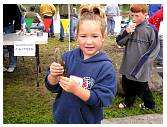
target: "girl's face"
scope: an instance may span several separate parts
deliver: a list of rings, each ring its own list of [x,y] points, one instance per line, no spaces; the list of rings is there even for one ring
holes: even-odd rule
[[[103,44],[104,36],[102,34],[101,30],[101,26],[100,22],[93,21],[89,21],[89,20],[87,21],[82,21],[79,25],[78,33],[77,35],[77,39],[79,42],[80,49],[83,51],[84,59],[87,59],[97,54],[101,49]]]

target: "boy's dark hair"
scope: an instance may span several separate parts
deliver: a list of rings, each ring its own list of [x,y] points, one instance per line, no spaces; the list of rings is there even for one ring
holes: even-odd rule
[[[142,12],[144,15],[144,13],[148,13],[148,5],[146,4],[132,4],[130,7],[130,11],[134,13],[137,13]]]
[[[31,6],[30,9],[30,11],[35,11],[35,6]]]

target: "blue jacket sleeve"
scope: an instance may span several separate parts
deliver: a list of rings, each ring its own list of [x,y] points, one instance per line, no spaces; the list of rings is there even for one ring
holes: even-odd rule
[[[46,88],[50,91],[54,93],[61,93],[62,91],[62,89],[59,84],[55,85],[51,85],[48,80],[48,76],[50,73],[50,69],[47,69],[46,73],[45,74],[45,80],[44,80]]]
[[[125,44],[126,46],[126,44],[128,41],[130,34],[128,33],[127,32],[124,28],[116,38],[116,41],[118,45],[123,47]]]
[[[115,97],[116,93],[116,78],[115,71],[112,66],[107,66],[105,65],[102,70],[99,74],[98,79],[95,83],[95,84],[90,91],[90,97],[87,101],[86,103],[92,106],[103,107],[105,107],[111,105],[111,104]]]

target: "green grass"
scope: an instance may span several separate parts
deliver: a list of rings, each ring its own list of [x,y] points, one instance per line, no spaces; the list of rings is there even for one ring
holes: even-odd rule
[[[41,72],[39,76],[40,86],[36,88],[35,75],[36,77],[35,68],[35,57],[25,57],[23,62],[22,57],[18,57],[17,62],[17,67],[14,73],[10,73],[4,72],[3,79],[4,77],[3,83],[4,87],[3,94],[4,95],[3,100],[3,116],[4,124],[13,124],[18,123],[16,124],[22,123],[29,124],[27,123],[36,124],[48,124],[53,123],[52,114],[52,104],[55,98],[56,94],[50,92],[45,88],[44,83],[44,78],[45,72],[47,68],[55,58],[54,53],[54,48],[59,46],[62,51],[68,51],[68,45],[67,40],[64,42],[59,42],[57,38],[49,38],[49,43],[46,45],[40,45],[40,52]],[[136,102],[135,102],[134,106],[128,109],[118,109],[118,105],[122,98],[121,96],[117,95],[111,107],[105,108],[104,114],[105,118],[112,118],[130,116],[143,114],[158,113],[163,113],[163,99],[162,101],[163,96],[155,92],[152,93],[154,97],[157,105],[157,109],[153,111],[152,110],[144,111],[140,110],[138,106],[141,102],[141,100],[137,98]],[[107,38],[103,48],[106,52],[111,58],[116,69],[118,71],[120,63],[122,56],[122,50],[118,49],[115,43],[114,37],[111,39]],[[77,42],[71,43],[71,48],[77,47]],[[9,63],[5,60],[4,63],[6,65]]]
[[[115,118],[119,117],[119,118],[127,116],[131,116],[145,114],[149,114],[158,113],[158,114],[162,113],[163,109],[163,103],[162,99],[163,99],[161,95],[155,92],[153,92],[153,96],[155,100],[157,107],[155,110],[147,109],[149,110],[142,110],[139,108],[139,104],[143,102],[137,97],[134,105],[131,107],[127,109],[119,109],[118,106],[120,102],[122,99],[123,98],[119,95],[117,95],[111,107],[109,107],[105,108],[105,112],[104,114],[105,118],[113,118],[117,117]]]

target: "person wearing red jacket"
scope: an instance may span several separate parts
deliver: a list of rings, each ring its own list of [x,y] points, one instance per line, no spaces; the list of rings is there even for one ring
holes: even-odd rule
[[[160,24],[163,20],[163,7],[160,8],[162,9],[160,9],[154,13],[154,15],[148,18],[148,22],[154,26],[159,33]],[[159,34],[158,38],[160,39],[158,39],[160,42],[160,50],[157,56],[156,60],[156,64],[162,66],[163,66],[163,35],[161,35]]]
[[[163,6],[162,8],[155,12],[155,14],[148,18],[148,22],[154,26],[157,30],[158,32],[159,30],[161,20],[162,22],[163,20]]]

